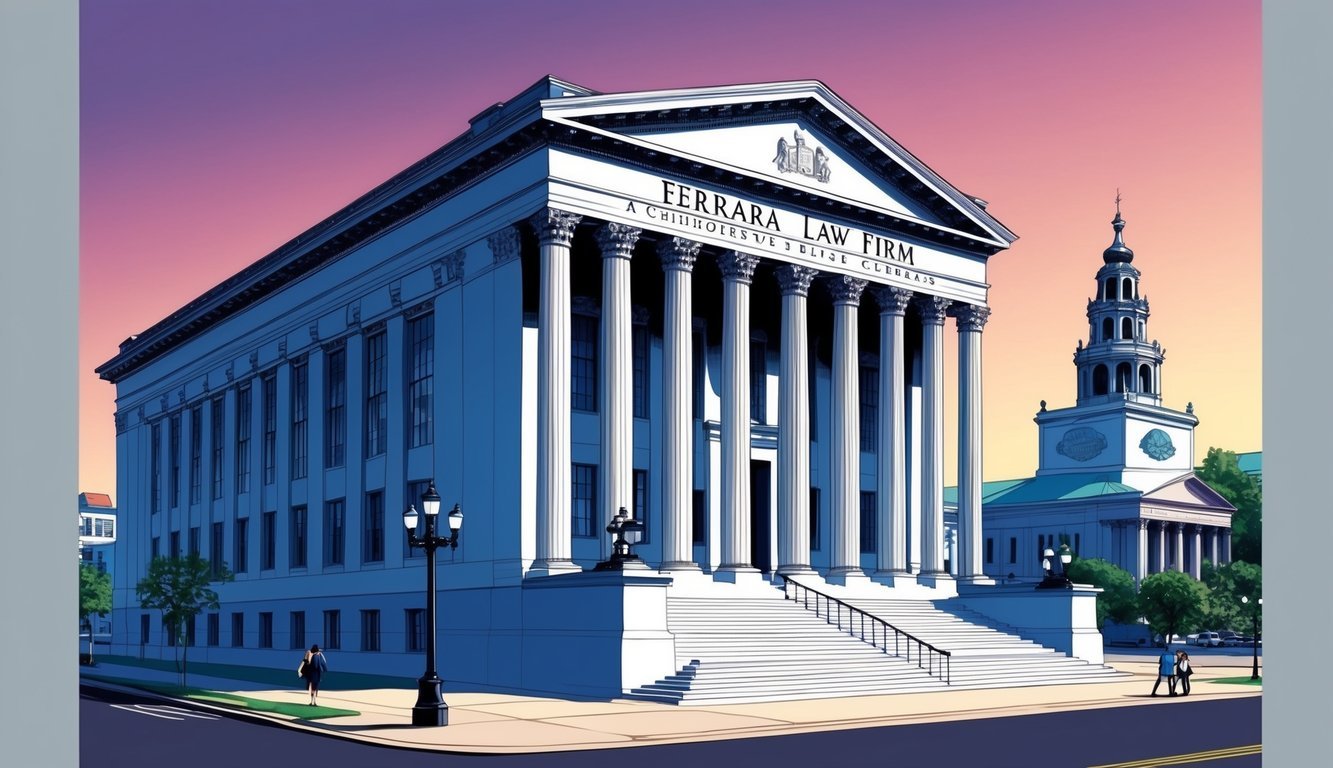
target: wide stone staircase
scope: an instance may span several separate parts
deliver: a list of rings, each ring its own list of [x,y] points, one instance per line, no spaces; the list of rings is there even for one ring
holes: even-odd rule
[[[889,635],[887,652],[853,635],[799,603],[786,599],[776,587],[769,596],[668,597],[668,630],[674,633],[678,673],[628,692],[624,698],[689,705],[809,699],[956,689],[1106,681],[1126,676],[1112,668],[1086,663],[1023,639],[970,611],[939,608],[931,600],[873,599],[845,601],[950,654],[947,662],[927,652],[923,657],[917,644]],[[840,621],[845,628],[851,613],[844,608]]]

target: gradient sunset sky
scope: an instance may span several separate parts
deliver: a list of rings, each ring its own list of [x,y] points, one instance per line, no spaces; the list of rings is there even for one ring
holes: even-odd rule
[[[1198,417],[1196,461],[1213,445],[1239,451],[1261,450],[1261,153],[1260,2],[1256,0],[1070,2],[1066,0],[759,1],[674,0],[670,3],[345,0],[125,0],[81,5],[80,489],[115,494],[114,387],[92,371],[117,353],[118,345],[464,131],[469,118],[549,74],[603,92],[802,79],[819,79],[959,189],[990,201],[988,210],[1021,238],[989,263],[991,318],[984,332],[984,476],[988,480],[1028,476],[1037,466],[1035,414],[1042,399],[1053,409],[1074,404],[1074,345],[1088,334],[1084,308],[1111,232],[1116,188],[1150,308],[1149,335],[1164,345],[1163,404],[1181,410],[1191,401]],[[946,332],[946,414],[956,407],[956,332]],[[954,483],[956,426],[946,423],[946,483]]]

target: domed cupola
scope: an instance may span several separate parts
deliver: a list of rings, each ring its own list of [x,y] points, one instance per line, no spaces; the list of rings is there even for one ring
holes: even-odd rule
[[[1103,253],[1104,265],[1097,271],[1097,297],[1088,301],[1089,338],[1086,346],[1080,341],[1075,354],[1075,362],[1078,373],[1078,404],[1118,400],[1129,400],[1161,405],[1161,366],[1165,352],[1156,341],[1148,342],[1146,325],[1149,314],[1147,298],[1140,296],[1139,285],[1141,274],[1132,264],[1134,253],[1124,242],[1123,231],[1126,224],[1120,213],[1120,197],[1117,192],[1115,218],[1111,221],[1114,231],[1113,242]]]

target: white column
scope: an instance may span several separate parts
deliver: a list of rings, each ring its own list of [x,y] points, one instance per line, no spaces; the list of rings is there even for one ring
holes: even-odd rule
[[[923,329],[923,347],[922,468],[922,514],[923,522],[921,534],[922,560],[921,576],[927,579],[948,577],[942,570],[943,524],[943,341],[942,336],[945,311],[951,302],[941,297],[925,296],[917,300],[917,307],[922,317]]]
[[[1147,577],[1147,570],[1148,530],[1148,521],[1144,519],[1140,519],[1136,521],[1137,537],[1137,557],[1135,565],[1136,581],[1139,585]]]
[[[1173,523],[1174,539],[1175,570],[1184,573],[1184,524],[1180,523]]]
[[[1201,579],[1202,572],[1201,565],[1203,552],[1201,534],[1203,528],[1199,525],[1191,525],[1192,540],[1191,551],[1192,555],[1191,560],[1191,574],[1196,580]]]
[[[749,289],[759,258],[735,251],[727,251],[717,260],[724,279],[723,312],[723,360],[721,408],[721,444],[722,502],[721,518],[722,560],[719,569],[724,575],[742,572],[757,573],[749,562],[751,541],[750,522],[750,374]]]
[[[1159,521],[1157,524],[1158,538],[1158,565],[1157,572],[1163,572],[1167,570],[1169,561],[1166,536],[1167,534],[1166,523]]]
[[[845,276],[832,276],[827,285],[833,300],[833,332],[830,435],[830,510],[832,529],[832,547],[828,579],[836,583],[844,583],[850,578],[865,577],[860,567],[859,526],[860,447],[859,442],[859,368],[857,311],[867,281]]]
[[[1232,560],[1232,530],[1229,528],[1222,530],[1222,549],[1223,551],[1221,556],[1224,563],[1230,563]]]
[[[580,570],[572,561],[571,527],[570,436],[571,381],[570,375],[571,326],[570,307],[570,248],[575,228],[583,217],[547,207],[529,220],[537,232],[540,248],[540,292],[538,316],[538,464],[536,557],[528,575],[543,575]]]
[[[984,575],[982,532],[982,330],[990,314],[989,308],[966,305],[955,310],[959,342],[958,484],[958,530],[961,549],[955,571],[959,578],[975,583],[980,582],[991,583]]]
[[[785,264],[774,271],[782,293],[781,366],[779,401],[778,472],[778,526],[779,574],[811,573],[809,516],[810,458],[809,383],[807,305],[808,292],[816,269]]]
[[[905,289],[882,287],[876,289],[875,296],[880,308],[880,378],[878,408],[877,499],[877,573],[881,576],[907,573],[907,545],[905,379],[904,312],[913,294]]]
[[[1209,539],[1210,559],[1215,568],[1220,565],[1219,554],[1219,550],[1220,530],[1216,527],[1210,527],[1209,532]]]
[[[602,532],[622,507],[632,516],[634,507],[632,479],[633,391],[632,327],[630,269],[633,248],[642,230],[619,223],[607,223],[598,229],[597,238],[602,254],[601,371],[601,411],[600,415],[601,459],[600,479],[601,489],[601,516],[597,530]],[[609,536],[600,536],[603,557],[609,557],[611,541]]]
[[[664,333],[662,454],[663,534],[662,570],[699,570],[693,559],[692,507],[693,499],[692,463],[693,459],[692,390],[692,270],[701,244],[681,238],[670,238],[659,242],[658,250],[664,272]]]

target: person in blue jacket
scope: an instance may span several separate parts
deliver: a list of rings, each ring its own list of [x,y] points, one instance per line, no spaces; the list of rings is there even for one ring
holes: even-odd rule
[[[1154,684],[1151,695],[1155,697],[1164,677],[1168,682],[1169,696],[1176,696],[1176,656],[1166,645],[1159,658],[1159,674]]]
[[[317,644],[312,646],[305,656],[301,665],[300,676],[305,679],[310,695],[310,706],[317,706],[317,698],[323,673],[327,671],[328,667],[325,657]]]

